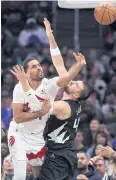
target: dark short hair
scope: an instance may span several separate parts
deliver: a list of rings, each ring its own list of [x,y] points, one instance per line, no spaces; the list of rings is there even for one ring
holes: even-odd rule
[[[88,154],[84,151],[82,150],[81,152],[81,150],[77,152],[77,154],[82,153],[83,154],[88,158],[89,158]]]
[[[25,73],[26,72],[28,67],[28,63],[31,61],[36,60],[39,62],[39,60],[35,57],[30,57],[32,58],[28,58],[23,61],[22,65],[24,69]]]
[[[83,80],[84,88],[81,92],[80,97],[79,96],[78,100],[85,100],[89,97],[91,93],[91,89],[88,83],[84,81]]]
[[[91,89],[87,82],[83,81],[84,89],[81,91],[80,96],[81,97],[77,98],[77,101],[84,100],[86,100],[90,95],[92,90]],[[67,86],[64,88],[64,91],[68,94],[69,94]]]

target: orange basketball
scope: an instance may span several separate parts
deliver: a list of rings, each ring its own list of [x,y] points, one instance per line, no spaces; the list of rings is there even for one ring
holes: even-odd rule
[[[97,22],[98,22],[103,25],[109,25],[113,23],[116,19],[116,7],[112,6],[114,5],[112,4],[106,3],[108,4],[101,4],[97,7],[95,8],[94,12],[94,16]]]

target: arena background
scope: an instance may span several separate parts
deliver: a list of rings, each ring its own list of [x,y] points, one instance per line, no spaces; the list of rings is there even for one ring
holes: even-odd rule
[[[45,76],[50,78],[56,76],[57,74],[52,64],[49,50],[49,46],[45,32],[42,18],[47,17],[52,24],[52,28],[58,45],[59,46],[67,69],[75,62],[72,53],[75,49],[76,52],[80,51],[85,55],[87,62],[87,68],[83,69],[76,79],[86,79],[92,88],[92,93],[86,102],[82,102],[82,106],[83,110],[81,118],[90,123],[84,123],[82,127],[79,128],[75,142],[77,146],[77,151],[81,150],[78,145],[92,157],[94,155],[97,144],[107,145],[111,146],[116,151],[116,22],[109,26],[102,26],[96,22],[93,15],[95,9],[83,9],[79,10],[63,9],[59,8],[56,1],[1,1],[1,24],[2,22],[1,31],[1,58],[2,66],[1,71],[2,75],[1,94],[1,130],[2,134],[1,139],[1,164],[5,173],[4,179],[8,180],[12,179],[13,169],[12,164],[8,165],[4,159],[9,153],[7,142],[7,133],[10,121],[12,121],[12,95],[13,89],[17,81],[9,71],[13,65],[21,64],[25,58],[33,56],[37,57],[40,61],[44,70]],[[27,179],[31,178],[31,169],[29,165],[27,168]],[[107,170],[110,175],[114,172],[111,172],[112,162],[108,161],[109,165]]]

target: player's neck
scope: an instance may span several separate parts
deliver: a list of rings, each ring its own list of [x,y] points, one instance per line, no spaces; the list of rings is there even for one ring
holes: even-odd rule
[[[33,81],[29,80],[29,84],[32,89],[36,90],[40,85],[42,81]]]
[[[68,94],[64,92],[62,100],[65,100],[72,99],[72,97],[68,95]]]

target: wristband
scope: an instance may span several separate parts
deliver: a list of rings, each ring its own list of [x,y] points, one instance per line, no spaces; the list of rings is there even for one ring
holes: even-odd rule
[[[59,48],[57,47],[56,49],[52,49],[50,48],[51,57],[52,56],[56,56],[61,54]]]

